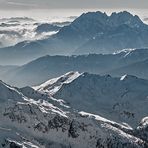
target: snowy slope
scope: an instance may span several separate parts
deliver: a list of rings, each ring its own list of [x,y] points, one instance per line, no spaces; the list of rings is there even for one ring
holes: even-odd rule
[[[54,97],[58,99],[62,99],[68,103],[72,107],[81,111],[81,110],[92,113],[99,114],[110,119],[120,122],[126,122],[134,126],[137,126],[141,119],[148,114],[147,108],[148,104],[147,97],[148,99],[148,81],[143,79],[138,78],[134,76],[126,75],[120,78],[114,78],[108,75],[103,76],[85,73],[83,73],[83,74],[70,83],[68,84],[63,84],[59,91],[57,91],[54,95]]]
[[[39,91],[42,92],[46,92],[50,94],[51,95],[52,95],[60,89],[63,84],[67,84],[72,82],[74,80],[80,76],[79,72],[68,72],[70,73],[66,73],[66,74],[56,78],[50,79],[52,80],[47,81],[39,86],[32,87],[34,88],[34,89]]]
[[[41,91],[34,90],[28,87],[20,89],[12,87],[2,82],[3,90],[7,95],[7,92],[13,101],[13,103],[9,103],[8,99],[4,102],[0,102],[0,148],[10,148],[14,147],[21,148],[64,148],[101,148],[99,147],[108,148],[145,148],[147,145],[147,137],[146,139],[139,135],[137,131],[138,127],[136,130],[125,124],[120,124],[116,122],[109,120],[98,115],[90,114],[84,111],[80,112],[68,110],[62,106],[56,106],[52,104],[50,99],[44,101],[44,96],[46,93],[42,92],[43,96],[41,94],[40,95]],[[61,77],[65,77],[64,81],[61,88],[65,85],[72,83],[77,79],[83,75],[72,72]],[[16,100],[16,94],[23,96],[21,100]],[[41,99],[37,100],[32,99],[31,95],[35,98],[41,95]],[[4,94],[0,93],[1,99]],[[7,90],[11,89],[12,94]],[[31,93],[28,94],[28,92],[34,92],[33,94]],[[35,91],[37,93],[34,95]]]

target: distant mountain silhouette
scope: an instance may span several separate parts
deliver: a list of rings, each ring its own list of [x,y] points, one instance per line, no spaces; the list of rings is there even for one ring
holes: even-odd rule
[[[54,55],[70,55],[75,54],[80,55],[78,54],[99,53],[112,53],[115,51],[127,48],[141,48],[148,47],[148,26],[142,22],[138,16],[134,16],[128,12],[125,11],[117,13],[112,13],[109,17],[106,13],[98,12],[91,12],[85,13],[80,16],[67,26],[62,27],[58,33],[46,39],[35,41],[26,42],[20,43],[12,47],[0,49],[0,62],[3,64],[15,64],[18,62],[25,63],[33,59],[47,54]],[[12,57],[8,60],[3,60],[9,57]]]
[[[94,54],[75,56],[51,56],[47,55],[37,59],[22,66],[12,68],[12,69],[5,68],[5,72],[2,73],[1,78],[1,79],[6,81],[8,83],[14,85],[14,84],[20,86],[32,85],[36,85],[41,83],[51,78],[62,75],[63,74],[70,71],[88,72],[96,74],[113,74],[117,74],[121,71],[115,71],[115,73],[111,71],[125,66],[127,66],[148,59],[148,49],[138,49],[136,50],[124,50],[120,52],[113,54],[105,54],[107,55],[99,54]],[[148,65],[145,65],[145,67],[138,67],[137,65],[137,72],[138,74],[140,68],[141,72],[146,70]],[[135,75],[134,70],[132,73],[132,67],[130,73],[127,73],[130,71],[125,71],[125,73],[121,73],[122,75],[126,73],[127,74]],[[145,74],[147,79],[148,79],[148,70]],[[137,75],[142,78],[144,76],[142,75]]]

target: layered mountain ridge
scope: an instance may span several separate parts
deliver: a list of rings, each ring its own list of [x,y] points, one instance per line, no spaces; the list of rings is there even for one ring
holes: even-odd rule
[[[148,64],[148,25],[144,24],[138,16],[125,11],[109,15],[98,11],[85,13],[78,17],[72,22],[36,23],[28,18],[13,18],[0,20],[0,27],[8,28],[12,25],[15,29],[20,20],[28,21],[32,21],[34,28],[33,30],[36,35],[40,35],[40,37],[44,34],[47,38],[38,38],[38,40],[29,40],[20,42],[14,46],[4,48],[0,48],[0,136],[0,148],[148,148],[148,72],[147,68]],[[55,34],[47,34],[53,32]]]
[[[148,59],[148,49],[146,48],[144,49],[128,49],[122,50],[112,54],[94,54],[75,56],[49,56],[49,55],[41,57],[40,58],[21,66],[10,69],[6,67],[5,70],[1,69],[0,68],[1,73],[1,77],[0,78],[4,80],[6,82],[12,85],[18,86],[20,87],[38,85],[51,78],[57,77],[66,73],[70,71],[89,72],[89,73],[100,74],[110,74],[114,76],[121,76],[127,74],[134,75],[143,78],[148,79],[146,69],[147,64],[145,62],[145,66],[139,66],[141,67],[136,66],[135,69],[136,73],[134,73],[134,69],[131,73],[129,68],[127,71],[123,71],[123,73],[118,73],[121,71],[114,71],[117,69],[134,64],[145,61]],[[144,75],[140,75],[142,71],[145,71]]]
[[[55,98],[61,99],[65,101],[72,107],[76,109],[90,112],[95,114],[99,114],[108,118],[116,120],[118,122],[127,122],[133,126],[140,121],[143,116],[147,116],[147,110],[146,112],[147,104],[147,100],[148,92],[147,94],[148,85],[148,81],[143,79],[138,78],[134,76],[129,75],[125,75],[120,78],[112,77],[109,75],[102,76],[93,74],[86,73],[78,74],[78,72],[70,72],[58,78],[54,79],[54,83],[51,83],[53,80],[48,81],[37,87],[33,87],[37,90],[45,92],[51,94]],[[66,77],[71,80],[72,81],[67,81]],[[139,108],[136,107],[139,106]]]
[[[18,63],[23,64],[34,59],[47,54],[54,55],[68,55],[77,54],[102,53],[112,53],[118,50],[129,48],[144,48],[148,46],[147,42],[148,30],[148,26],[141,21],[139,17],[131,14],[128,12],[124,11],[117,13],[113,13],[109,16],[104,13],[100,12],[90,12],[83,14],[68,25],[61,28],[57,33],[46,39],[34,41],[26,42],[22,42],[14,46],[0,49],[0,59],[2,64],[14,64]],[[7,61],[2,60],[7,57],[12,57]],[[16,58],[17,55],[17,60]]]

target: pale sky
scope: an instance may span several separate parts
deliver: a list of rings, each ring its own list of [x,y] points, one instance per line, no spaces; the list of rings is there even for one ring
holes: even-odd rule
[[[84,9],[82,8],[130,8],[147,9],[148,7],[148,0],[0,0],[0,9],[34,9],[32,8],[41,9],[54,9],[61,8],[63,9],[80,8]]]
[[[147,18],[148,16],[148,0],[0,0],[0,18],[15,17],[21,17],[25,16],[30,17],[37,19],[43,20],[44,19],[54,19],[55,21],[61,19],[66,19],[61,17],[74,16],[78,16],[85,12],[92,11],[100,11],[105,12],[109,14],[116,11],[117,12],[121,11],[126,10],[134,14],[136,14],[143,18]],[[60,18],[55,18],[58,16]]]

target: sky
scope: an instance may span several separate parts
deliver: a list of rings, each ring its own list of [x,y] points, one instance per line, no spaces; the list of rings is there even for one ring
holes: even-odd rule
[[[92,11],[100,11],[105,12],[109,14],[116,11],[116,12],[124,10],[131,12],[140,16],[143,18],[148,17],[148,10],[147,12],[148,6],[148,0],[0,0],[0,19],[2,18],[15,17],[30,17],[36,19],[42,20],[49,19],[53,20],[66,19],[61,17],[74,16],[78,16],[85,12]],[[56,17],[58,16],[59,18]]]
[[[81,9],[89,8],[93,9],[94,8],[130,8],[147,9],[148,7],[148,0],[0,0],[0,9],[15,9],[13,10],[20,9],[59,9],[57,8],[66,9],[74,9],[79,8],[77,9],[83,8]]]

